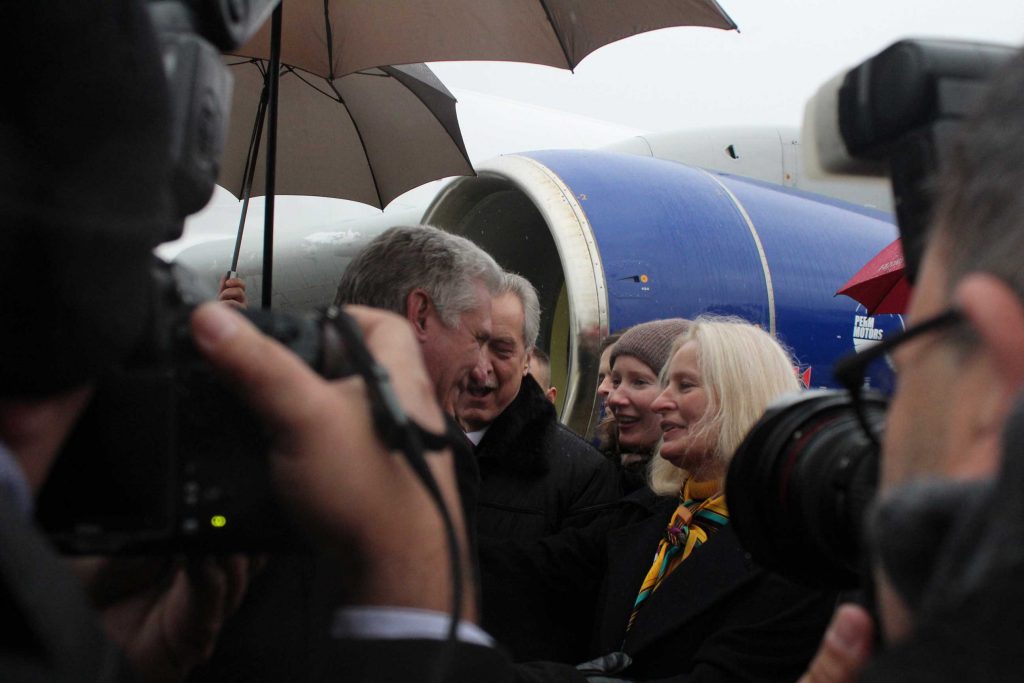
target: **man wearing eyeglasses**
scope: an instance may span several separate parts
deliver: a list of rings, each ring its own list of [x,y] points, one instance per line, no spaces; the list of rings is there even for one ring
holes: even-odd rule
[[[888,412],[880,470],[881,507],[905,509],[908,515],[925,510],[936,543],[907,567],[920,573],[921,596],[913,611],[894,585],[902,585],[889,566],[877,571],[878,621],[886,646],[873,648],[874,620],[861,608],[849,605],[839,608],[803,683],[837,683],[858,680],[1020,680],[1024,643],[1024,551],[1024,506],[1019,504],[1024,478],[1016,479],[1022,454],[1022,414],[1011,412],[1024,387],[1024,91],[1024,54],[1019,54],[997,75],[978,113],[967,124],[944,173],[931,232],[908,314],[910,325],[903,335],[886,343],[897,370],[899,385]],[[887,542],[884,515],[873,517],[876,549]]]

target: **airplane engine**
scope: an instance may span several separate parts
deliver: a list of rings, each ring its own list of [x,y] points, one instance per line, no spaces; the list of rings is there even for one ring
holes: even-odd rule
[[[838,356],[902,328],[900,316],[868,316],[852,299],[832,294],[898,234],[891,214],[767,182],[695,168],[672,161],[607,151],[549,150],[497,157],[477,165],[478,176],[453,179],[435,196],[424,214],[413,207],[280,236],[275,246],[274,307],[295,310],[329,305],[342,271],[360,248],[389,226],[425,222],[468,237],[490,252],[504,268],[523,274],[537,287],[542,307],[540,346],[552,356],[552,379],[558,387],[560,418],[581,433],[590,434],[599,414],[594,397],[598,346],[603,336],[647,320],[704,313],[737,315],[776,333],[798,358],[800,374],[809,386],[834,386],[830,368]],[[212,284],[229,266],[233,240],[224,238],[186,248],[175,259],[192,267]],[[261,250],[244,248],[238,270],[247,281],[250,302],[260,302]],[[872,384],[884,389],[892,378],[885,367],[871,377]]]
[[[551,354],[553,380],[559,387],[561,419],[582,434],[590,434],[599,414],[594,396],[598,346],[602,337],[640,322],[665,317],[692,317],[705,313],[739,316],[772,331],[795,353],[802,377],[809,386],[834,386],[830,368],[836,359],[863,343],[881,339],[888,331],[902,329],[900,316],[867,316],[854,300],[832,294],[898,234],[891,214],[751,179],[717,173],[662,160],[602,151],[551,150],[503,156],[478,165],[478,176],[458,178],[443,188],[427,209],[422,221],[470,238],[491,253],[503,267],[526,276],[538,289],[543,313],[539,345]],[[891,378],[884,367],[871,381],[884,389]]]

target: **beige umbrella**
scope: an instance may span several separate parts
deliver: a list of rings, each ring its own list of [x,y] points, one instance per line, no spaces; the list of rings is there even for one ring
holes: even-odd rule
[[[457,122],[455,98],[423,63],[403,66],[370,68],[331,81],[284,64],[279,79],[279,95],[276,193],[306,195],[349,199],[382,208],[403,192],[438,178],[473,173]],[[230,126],[218,183],[239,197],[244,197],[244,177],[254,126],[258,126],[268,65],[264,60],[227,57],[234,79]],[[264,185],[263,165],[256,165],[253,185],[255,195]]]
[[[264,223],[264,307],[270,304],[273,240],[273,198],[277,188],[274,167],[277,144],[277,65],[286,64],[331,81],[366,68],[430,61],[461,60],[502,60],[528,62],[572,69],[589,53],[608,43],[643,32],[675,26],[701,26],[735,30],[736,25],[715,0],[282,0],[269,23],[233,54],[270,60],[269,96],[266,217]]]
[[[675,26],[700,26],[733,30],[737,26],[715,0],[284,0],[282,6],[281,61],[330,79],[377,65],[450,60],[490,60],[526,62],[573,69],[589,54],[603,45],[640,33]],[[271,28],[268,23],[236,53],[270,58]]]

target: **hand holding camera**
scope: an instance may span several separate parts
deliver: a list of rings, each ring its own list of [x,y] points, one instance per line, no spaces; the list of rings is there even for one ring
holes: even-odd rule
[[[248,321],[220,304],[204,304],[193,314],[192,325],[198,348],[216,371],[232,386],[266,424],[273,436],[270,449],[272,476],[288,507],[325,549],[349,565],[352,552],[370,551],[359,558],[369,564],[375,555],[398,557],[406,555],[409,542],[415,542],[419,561],[403,564],[404,580],[396,583],[386,567],[367,567],[358,598],[373,605],[402,605],[447,612],[452,602],[451,572],[440,513],[404,458],[388,450],[374,429],[364,382],[358,377],[326,381],[280,344],[258,332]],[[407,414],[426,431],[444,433],[444,420],[409,326],[399,317],[377,310],[354,307],[347,310],[361,326],[367,347],[391,375],[399,402]],[[462,526],[453,469],[449,453],[426,459],[458,529]]]

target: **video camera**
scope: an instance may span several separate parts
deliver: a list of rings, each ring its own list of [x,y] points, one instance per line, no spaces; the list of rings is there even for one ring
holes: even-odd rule
[[[36,518],[63,552],[93,554],[186,551],[219,552],[295,549],[302,543],[277,507],[271,487],[263,428],[215,379],[192,345],[187,323],[192,309],[212,294],[182,269],[159,262],[149,251],[160,241],[179,237],[184,217],[202,208],[213,192],[226,133],[232,81],[220,52],[237,47],[263,23],[277,0],[151,0],[125,35],[140,42],[133,57],[161,63],[167,86],[164,99],[156,67],[148,80],[140,78],[136,91],[167,124],[150,128],[169,138],[170,150],[159,148],[150,156],[166,164],[136,163],[136,176],[144,172],[167,182],[150,184],[170,193],[159,209],[143,208],[154,216],[148,235],[138,238],[139,226],[126,218],[110,238],[110,247],[76,284],[86,295],[74,313],[79,326],[105,327],[90,339],[117,339],[118,358],[105,351],[101,365],[88,350],[80,353],[93,365],[78,371],[86,379],[96,366],[102,370],[93,400],[59,457],[39,497]],[[245,313],[265,333],[278,339],[324,376],[335,377],[350,373],[337,322],[317,315],[294,315],[254,311]],[[59,371],[41,380],[42,371],[19,374],[5,366],[5,376],[24,377],[30,391],[45,394],[59,387]],[[70,249],[63,239],[91,240],[89,219],[66,223],[56,249]],[[89,185],[80,194],[86,198],[115,182],[90,173],[77,176],[67,186]],[[102,161],[113,174],[134,161],[121,155]],[[102,131],[112,141],[122,140],[117,128]],[[89,291],[108,272],[103,291]],[[133,317],[128,325],[106,325],[120,318]],[[43,368],[46,356],[30,360]],[[110,195],[117,198],[123,187],[114,187]],[[67,358],[50,354],[57,365]],[[152,137],[136,134],[140,144]],[[170,173],[151,167],[169,165]]]
[[[887,397],[876,391],[862,391],[863,425],[846,391],[818,390],[780,399],[768,409],[734,454],[725,485],[734,528],[743,545],[762,566],[802,583],[835,588],[854,588],[864,579],[863,538],[866,514],[877,488],[879,445],[866,437],[864,427],[882,433]],[[903,40],[825,84],[807,105],[804,126],[804,150],[811,157],[806,166],[831,172],[890,176],[908,277],[913,281],[923,252],[935,184],[963,119],[984,90],[988,77],[1015,53],[1011,48],[985,44],[931,40]]]

